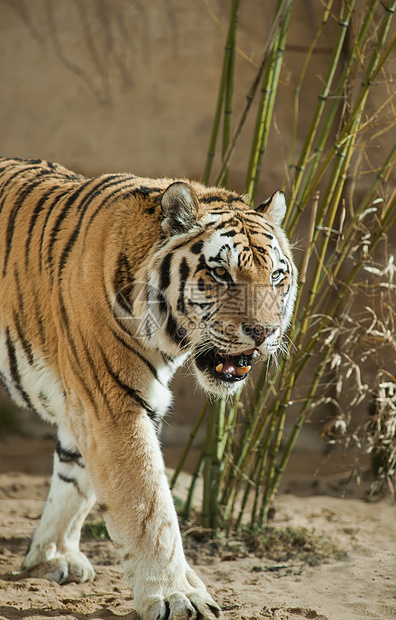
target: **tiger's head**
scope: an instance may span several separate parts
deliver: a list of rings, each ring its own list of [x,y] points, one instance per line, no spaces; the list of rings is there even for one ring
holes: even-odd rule
[[[172,358],[190,354],[198,380],[205,390],[217,394],[231,394],[244,382],[254,361],[277,353],[292,315],[297,287],[297,275],[288,240],[280,227],[286,211],[284,195],[279,191],[253,211],[241,196],[222,190],[207,190],[202,195],[198,188],[183,182],[174,182],[163,192],[161,200],[162,218],[160,239],[144,278],[144,286],[133,306],[134,315],[140,318],[140,334],[148,348],[154,347]]]

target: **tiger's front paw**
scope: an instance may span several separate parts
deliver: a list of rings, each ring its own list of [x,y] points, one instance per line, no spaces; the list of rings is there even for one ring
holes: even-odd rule
[[[152,596],[147,599],[140,604],[136,601],[135,607],[139,617],[143,620],[213,620],[223,618],[222,613],[220,608],[206,591],[198,591],[196,590],[189,593],[175,592],[164,597]]]
[[[42,578],[62,584],[70,582],[82,583],[87,581],[94,580],[95,574],[93,567],[87,557],[79,551],[70,551],[63,553],[58,552],[55,543],[47,543],[45,546],[40,548],[40,554],[35,553],[33,557],[30,552],[26,557],[22,566],[22,572],[30,577]]]

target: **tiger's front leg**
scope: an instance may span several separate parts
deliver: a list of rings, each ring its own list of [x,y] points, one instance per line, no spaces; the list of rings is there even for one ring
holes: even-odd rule
[[[221,617],[221,611],[208,593],[203,583],[189,566],[184,555],[177,517],[166,476],[163,459],[153,424],[146,413],[124,412],[110,421],[98,423],[91,428],[92,437],[86,451],[86,461],[97,497],[103,511],[111,537],[121,556],[126,577],[134,593],[135,610],[143,620],[175,620],[196,619],[213,620]]]
[[[95,573],[90,561],[79,549],[81,529],[85,519],[96,499],[87,475],[84,462],[70,434],[64,428],[59,428],[58,435],[58,441],[54,458],[54,468],[49,495],[39,524],[32,537],[27,554],[22,565],[22,571],[32,577],[44,578],[61,584],[73,581],[79,583],[94,579]]]

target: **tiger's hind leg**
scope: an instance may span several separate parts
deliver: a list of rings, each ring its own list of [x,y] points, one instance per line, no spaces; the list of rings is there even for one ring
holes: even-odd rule
[[[26,556],[22,565],[22,571],[33,577],[44,578],[61,584],[72,581],[79,583],[94,579],[95,573],[90,561],[79,549],[80,534],[83,523],[96,498],[88,480],[83,460],[75,446],[69,433],[59,428],[59,439],[54,457],[54,468],[49,495],[39,525],[34,533]]]

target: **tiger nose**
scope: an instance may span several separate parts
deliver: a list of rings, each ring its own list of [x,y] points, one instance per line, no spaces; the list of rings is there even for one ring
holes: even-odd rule
[[[277,327],[265,327],[259,324],[254,325],[245,323],[242,323],[242,330],[244,334],[250,336],[254,341],[257,347],[260,346],[269,335],[276,331]]]

